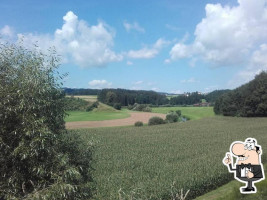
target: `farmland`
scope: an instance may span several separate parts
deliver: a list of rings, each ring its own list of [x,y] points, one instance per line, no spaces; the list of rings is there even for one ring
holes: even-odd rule
[[[228,173],[228,169],[222,164],[222,160],[232,141],[239,140],[243,140],[247,137],[255,137],[259,142],[263,149],[267,149],[267,118],[246,118],[218,117],[214,117],[191,121],[184,123],[178,123],[155,126],[133,127],[107,128],[73,130],[69,132],[75,134],[79,134],[86,140],[93,140],[96,144],[94,159],[95,159],[93,176],[96,183],[96,190],[95,199],[118,199],[120,195],[127,199],[134,197],[157,199],[170,199],[171,190],[190,189],[189,198],[190,199],[205,193],[233,179],[233,174]],[[266,154],[263,154],[263,164],[267,159]]]
[[[201,119],[206,117],[210,117],[214,116],[213,107],[157,107],[152,109],[152,112],[158,113],[162,113],[166,114],[170,111],[182,110],[181,111],[183,116],[184,115],[190,118],[190,120],[192,120]]]
[[[85,121],[98,121],[116,119],[120,119],[129,117],[130,115],[126,110],[122,111],[108,111],[94,112],[76,111],[68,111],[67,114],[70,115],[66,117],[65,120],[66,122]]]

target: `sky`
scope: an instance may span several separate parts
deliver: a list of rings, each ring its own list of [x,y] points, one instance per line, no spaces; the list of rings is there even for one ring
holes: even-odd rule
[[[80,0],[72,1],[67,0],[61,1],[48,0],[44,1],[32,0],[1,0],[0,7],[0,41],[18,42],[22,38],[26,47],[32,46],[37,42],[40,50],[46,52],[50,47],[54,47],[62,58],[59,73],[69,73],[64,80],[64,87],[77,88],[121,88],[137,90],[150,90],[178,94],[197,91],[206,93],[218,89],[233,89],[253,79],[255,75],[267,69],[267,0],[145,0],[92,0],[84,1]]]

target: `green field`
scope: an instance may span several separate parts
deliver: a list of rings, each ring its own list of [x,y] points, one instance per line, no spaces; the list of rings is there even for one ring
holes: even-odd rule
[[[72,130],[72,134],[81,134],[84,139],[97,141],[94,157],[95,160],[93,176],[96,183],[96,190],[95,199],[119,199],[120,196],[126,199],[132,199],[136,198],[143,199],[171,199],[170,195],[172,191],[183,189],[185,190],[190,189],[188,200],[205,193],[232,180],[234,176],[228,172],[228,169],[222,164],[222,160],[231,143],[236,140],[243,140],[249,137],[255,137],[263,149],[267,149],[267,118],[246,118],[218,117],[214,117],[191,121],[184,123],[177,123],[155,126],[133,127],[107,128]],[[267,159],[267,154],[263,154],[263,164]]]
[[[95,111],[90,112],[82,111],[69,111],[67,112],[68,116],[65,119],[66,122],[83,121],[101,121],[106,120],[117,119],[126,118],[130,116],[129,112],[126,110],[116,111],[110,110],[112,111],[106,110],[102,110],[104,111],[99,111],[95,112]]]
[[[213,107],[154,107],[156,108],[152,108],[152,112],[158,113],[162,113],[166,114],[170,111],[182,110],[181,111],[183,116],[184,115],[190,118],[190,120],[202,119],[203,118],[210,117],[214,116]]]

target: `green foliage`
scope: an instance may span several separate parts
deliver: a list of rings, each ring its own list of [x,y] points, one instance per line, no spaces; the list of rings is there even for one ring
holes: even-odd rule
[[[93,105],[91,105],[86,108],[86,112],[89,112],[96,108],[98,108],[99,104],[99,102],[97,101],[93,103],[91,104]]]
[[[121,110],[121,104],[120,103],[116,103],[112,106],[117,110]]]
[[[59,76],[55,76],[58,63],[58,58],[52,49],[49,55],[44,55],[36,50],[32,51],[27,50],[21,46],[6,43],[0,45],[0,138],[0,193],[7,199],[83,199],[90,196],[91,188],[85,184],[85,180],[88,176],[88,172],[83,172],[85,164],[76,162],[74,157],[69,156],[60,146],[65,141],[61,138],[65,133],[64,116],[65,118],[65,102],[64,93],[59,89],[62,85],[58,82],[64,77]],[[83,191],[78,194],[77,191]]]
[[[200,103],[202,99],[206,98],[205,97],[204,95],[199,93],[200,92],[191,92],[193,93],[188,93],[174,97],[173,96],[170,100],[170,104],[173,105],[192,105],[198,103]]]
[[[65,109],[69,111],[81,111],[85,110],[89,103],[89,102],[79,98],[69,97],[65,97]]]
[[[177,122],[179,117],[178,116],[176,113],[177,112],[172,112],[174,111],[167,113],[166,118],[166,120],[168,123],[172,123]]]
[[[173,110],[177,110],[177,109],[181,110],[181,111],[186,118],[190,118],[192,120],[196,120],[201,119],[207,117],[212,117],[215,115],[213,109],[213,107],[157,107],[159,108],[154,108],[153,107],[152,112],[159,113],[167,114],[169,112]]]
[[[109,105],[113,105],[115,103],[119,103],[123,106],[125,106],[132,105],[136,103],[141,104],[147,104],[160,105],[167,104],[169,101],[165,95],[152,91],[135,90],[117,89],[102,89],[98,94],[98,100],[103,103],[105,103]]]
[[[262,158],[262,162],[266,163],[267,159],[267,155],[264,151],[267,147],[267,139],[266,130],[267,118],[233,118],[218,116],[198,120],[194,120],[186,123],[173,123],[156,126],[143,126],[142,128],[132,127],[121,127],[94,129],[83,129],[70,131],[75,137],[79,134],[90,140],[93,136],[98,142],[98,145],[94,153],[95,158],[94,163],[97,167],[93,172],[93,177],[95,178],[97,194],[93,199],[106,199],[113,200],[118,199],[118,192],[120,189],[126,194],[131,194],[134,192],[143,195],[138,199],[171,199],[170,194],[170,188],[173,182],[178,190],[183,189],[185,193],[189,189],[188,199],[193,199],[198,196],[214,189],[234,179],[234,173],[229,173],[226,166],[222,164],[222,160],[225,156],[226,151],[229,151],[230,144],[234,141],[243,141],[248,137],[256,138],[263,150]],[[256,183],[259,194],[262,191],[258,184],[263,183]],[[253,198],[256,199],[267,199],[265,198]],[[239,188],[236,188],[239,194]]]
[[[240,87],[221,96],[216,102],[214,108],[214,112],[217,114],[221,114],[227,116],[231,116],[254,117],[262,117],[267,116],[267,72],[261,72],[259,75],[255,76],[255,79],[244,85]]]
[[[64,91],[66,95],[96,95],[102,90],[98,89],[91,89],[75,88],[64,88]]]
[[[175,111],[179,118],[180,116],[181,118],[181,112],[182,114],[181,110],[177,110]]]
[[[153,118],[152,116],[149,120],[148,124],[149,126],[154,125],[164,124],[165,123],[163,119],[161,117],[155,116]]]
[[[143,126],[143,122],[141,121],[137,121],[137,123],[136,121],[134,125],[138,127]]]
[[[129,107],[133,109],[130,109],[136,111],[151,112],[152,110],[148,105],[144,104],[138,104],[136,103],[132,106],[134,107]]]
[[[205,96],[205,98],[208,102],[213,103],[215,103],[218,98],[224,94],[230,91],[231,90],[228,89],[224,90],[216,90],[209,93]]]
[[[152,112],[152,109],[148,106],[147,106],[141,111],[146,112]]]

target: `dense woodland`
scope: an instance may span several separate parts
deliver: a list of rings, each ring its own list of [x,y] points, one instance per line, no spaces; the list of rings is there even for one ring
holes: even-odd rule
[[[255,75],[255,79],[246,84],[243,85],[223,95],[219,98],[217,100],[214,107],[215,114],[221,114],[227,116],[231,116],[254,117],[260,117],[267,116],[267,72],[263,72],[256,76]]]
[[[202,94],[198,92],[187,93],[175,96],[168,99],[165,93],[160,93],[152,91],[137,90],[117,89],[78,89],[64,88],[65,95],[97,95],[100,102],[110,105],[119,104],[122,106],[132,105],[136,103],[140,104],[163,105],[168,105],[166,104],[175,105],[191,105],[201,103],[203,99],[210,103],[215,103],[216,99],[225,93],[229,92],[231,90],[216,90],[210,93],[206,94]]]
[[[142,104],[163,105],[168,103],[169,101],[166,96],[153,91],[134,90],[118,89],[103,89],[98,95],[98,100],[109,105],[112,105],[116,103],[120,103],[122,106],[126,106],[136,104],[134,103]]]
[[[63,88],[66,95],[98,95],[98,93],[102,90],[98,89],[92,89],[76,88]]]

